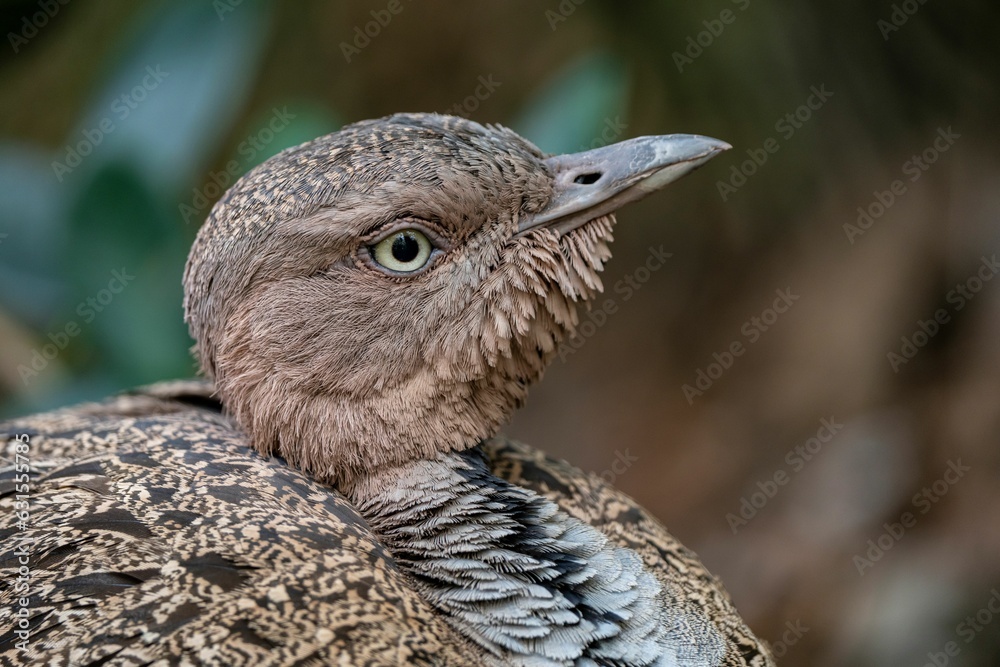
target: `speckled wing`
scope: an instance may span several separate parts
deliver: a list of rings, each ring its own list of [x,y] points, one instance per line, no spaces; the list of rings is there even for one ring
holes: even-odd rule
[[[692,626],[711,624],[726,641],[726,651],[720,666],[730,667],[745,666],[762,667],[775,665],[769,648],[754,635],[742,620],[720,581],[708,572],[695,555],[669,534],[665,528],[632,499],[601,480],[598,476],[585,473],[561,461],[554,460],[528,446],[499,437],[485,443],[484,450],[491,463],[494,474],[515,484],[530,489],[556,503],[564,512],[602,531],[613,543],[636,552],[642,557],[644,564],[662,583],[664,604],[677,611],[679,617]],[[695,626],[689,634],[693,636],[701,634]]]
[[[482,658],[422,600],[360,515],[334,490],[314,483],[279,460],[259,457],[221,414],[204,383],[166,383],[108,401],[0,423],[5,458],[0,464],[0,663],[42,665],[437,665],[483,665]],[[31,476],[29,516],[22,529],[16,516],[15,451],[19,437],[27,436]],[[26,548],[30,579],[17,580]],[[28,627],[27,651],[18,629]]]
[[[222,416],[207,384],[200,382],[161,383],[108,401],[0,423],[5,459],[0,470],[0,664],[104,665],[187,664],[226,665],[483,665],[486,657],[459,637],[419,595],[360,515],[336,491],[313,482],[277,459],[263,459],[246,446],[243,436]],[[744,625],[721,586],[688,551],[636,503],[598,479],[525,446],[498,438],[484,447],[495,474],[547,497],[570,515],[601,530],[619,546],[635,550],[663,584],[664,603],[676,607],[689,624],[713,624],[728,642],[722,665],[772,665],[769,652]],[[28,520],[24,530],[17,526],[14,451],[20,437],[27,436],[32,478]],[[29,552],[28,651],[20,650],[20,560],[26,547]]]

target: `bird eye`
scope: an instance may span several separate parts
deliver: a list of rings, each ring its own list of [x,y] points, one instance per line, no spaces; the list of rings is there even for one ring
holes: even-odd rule
[[[391,234],[376,244],[371,250],[371,254],[377,264],[392,271],[400,273],[411,273],[424,267],[429,261],[432,251],[432,244],[425,234],[416,229],[403,229]]]

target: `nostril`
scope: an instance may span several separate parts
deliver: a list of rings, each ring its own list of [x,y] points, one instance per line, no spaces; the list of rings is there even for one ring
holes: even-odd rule
[[[592,172],[578,175],[574,178],[574,183],[585,185],[589,185],[594,183],[600,179],[602,175],[600,172]]]

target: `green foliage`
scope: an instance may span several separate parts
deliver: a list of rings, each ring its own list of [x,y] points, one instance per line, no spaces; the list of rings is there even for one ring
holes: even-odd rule
[[[627,73],[623,64],[606,54],[589,54],[572,63],[541,86],[512,125],[513,129],[538,144],[541,149],[551,153],[569,153],[585,150],[601,139],[602,133],[624,115],[628,93]]]
[[[112,389],[193,373],[188,336],[182,320],[181,274],[193,229],[182,224],[176,207],[187,185],[201,181],[208,165],[245,106],[263,46],[268,17],[263,4],[246,2],[220,22],[210,4],[161,4],[140,15],[112,59],[112,64],[63,148],[50,156],[35,147],[0,146],[0,228],[8,235],[0,240],[0,278],[9,286],[0,296],[1,314],[18,334],[1,352],[6,381],[17,398],[7,411],[40,408],[74,398],[94,398]],[[112,283],[117,293],[108,288],[117,271],[134,279]]]

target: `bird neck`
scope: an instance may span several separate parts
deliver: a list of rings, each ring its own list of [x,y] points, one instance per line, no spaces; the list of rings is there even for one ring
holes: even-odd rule
[[[493,475],[479,446],[464,452],[451,452],[375,473],[342,488],[386,544],[401,567],[414,577],[423,596],[461,633],[508,664],[539,664],[539,657],[560,664],[590,660],[598,664],[635,665],[671,665],[675,659],[668,628],[674,624],[660,597],[661,587],[633,551],[612,546],[601,532],[561,512],[553,502]]]

